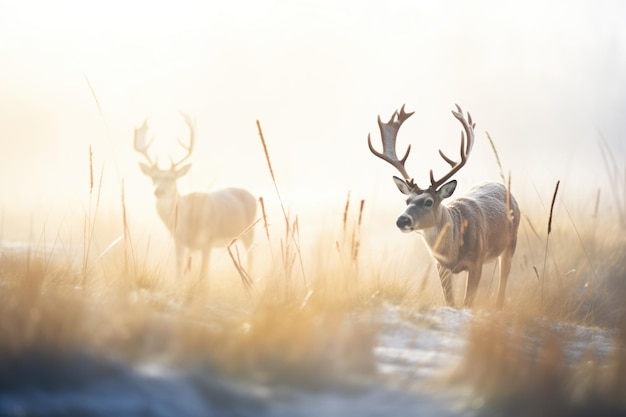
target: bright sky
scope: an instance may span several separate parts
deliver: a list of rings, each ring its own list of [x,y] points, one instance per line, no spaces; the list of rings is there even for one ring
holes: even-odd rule
[[[149,181],[136,167],[140,158],[132,149],[133,129],[149,116],[159,143],[160,160],[166,161],[173,136],[186,134],[178,110],[195,117],[197,142],[190,173],[180,184],[182,192],[236,184],[272,199],[272,187],[254,122],[261,121],[284,200],[294,210],[343,200],[348,191],[376,206],[392,205],[401,211],[403,198],[390,180],[395,170],[368,153],[366,139],[369,131],[378,145],[377,114],[386,119],[403,103],[416,112],[400,132],[400,146],[414,144],[407,168],[423,184],[431,167],[440,173],[446,166],[437,155],[438,147],[454,155],[458,147],[460,124],[449,114],[455,102],[471,112],[477,123],[477,142],[467,167],[457,175],[461,191],[477,181],[498,178],[498,169],[484,134],[486,129],[495,141],[506,169],[511,169],[520,204],[538,205],[535,187],[548,201],[555,182],[561,179],[563,191],[594,199],[597,188],[608,182],[597,145],[601,131],[621,159],[626,153],[626,9],[622,1],[286,1],[144,1],[0,0],[0,204],[6,224],[14,213],[82,215],[89,195],[89,147],[92,151],[96,177],[103,174],[101,207],[119,211],[122,179],[130,211],[152,210],[153,199]]]

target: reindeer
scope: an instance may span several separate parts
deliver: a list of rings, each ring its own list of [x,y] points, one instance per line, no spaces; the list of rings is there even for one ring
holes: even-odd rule
[[[176,181],[188,173],[192,164],[180,165],[191,156],[195,139],[192,119],[188,115],[182,114],[190,133],[189,143],[185,144],[178,138],[179,143],[187,153],[176,162],[170,159],[171,165],[169,169],[159,169],[158,162],[154,161],[147,152],[154,138],[146,143],[146,138],[149,128],[146,119],[141,127],[135,129],[134,142],[134,150],[144,156],[148,164],[139,163],[142,172],[152,179],[158,215],[172,234],[175,243],[176,253],[177,273],[180,277],[184,271],[185,261],[191,251],[200,251],[202,256],[201,271],[202,276],[206,275],[209,264],[211,249],[218,246],[224,247],[250,227],[256,215],[256,198],[251,194],[242,188],[228,188],[208,193],[193,192],[182,196],[178,191]],[[253,239],[253,230],[249,229],[240,239],[248,251]]]
[[[418,231],[422,233],[431,253],[437,261],[437,268],[447,305],[454,306],[451,276],[464,271],[468,271],[464,305],[471,308],[481,277],[483,263],[498,257],[499,261],[500,279],[496,305],[500,309],[504,303],[507,281],[516,244],[520,213],[517,202],[503,184],[491,182],[476,185],[463,196],[444,204],[443,200],[451,196],[455,190],[457,184],[456,180],[446,182],[465,165],[474,143],[474,124],[469,113],[466,120],[460,107],[456,105],[458,111],[452,111],[453,116],[462,124],[460,161],[456,162],[449,158],[439,149],[439,154],[451,167],[448,173],[436,180],[430,169],[430,187],[420,188],[404,167],[411,148],[410,144],[401,160],[396,155],[396,137],[402,123],[415,112],[406,113],[403,105],[399,112],[395,111],[388,123],[383,123],[379,115],[378,120],[383,147],[383,153],[374,150],[368,134],[368,147],[373,154],[389,163],[399,171],[403,178],[393,177],[394,182],[403,194],[408,195],[406,210],[397,218],[396,225],[402,232]]]

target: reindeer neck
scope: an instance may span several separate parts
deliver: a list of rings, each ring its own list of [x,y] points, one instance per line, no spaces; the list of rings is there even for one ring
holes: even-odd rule
[[[169,230],[173,230],[175,226],[175,220],[177,209],[178,202],[180,198],[180,195],[177,191],[173,194],[168,196],[164,196],[157,198],[156,203],[157,211],[161,219],[165,224]]]
[[[449,207],[441,204],[436,225],[423,231],[424,237],[433,254],[440,262],[445,264],[450,262],[454,262],[458,255],[458,246],[454,243],[461,238],[459,228],[457,227],[458,223],[455,219],[458,214],[454,207]]]

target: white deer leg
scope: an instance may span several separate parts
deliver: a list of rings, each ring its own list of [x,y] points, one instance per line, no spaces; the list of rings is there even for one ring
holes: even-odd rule
[[[186,271],[187,257],[187,253],[186,248],[182,245],[177,243],[175,244],[176,256],[176,272],[178,278],[182,277]]]
[[[211,249],[210,247],[201,251],[203,252],[201,253],[202,257],[201,263],[200,276],[202,278],[206,278],[207,276],[209,266],[210,262]]]
[[[437,266],[438,272],[440,279],[446,303],[450,306],[454,306],[454,297],[452,289],[452,271],[444,267],[438,263]]]

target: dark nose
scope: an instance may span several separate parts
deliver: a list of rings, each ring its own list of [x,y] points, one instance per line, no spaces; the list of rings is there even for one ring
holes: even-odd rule
[[[410,217],[405,215],[400,215],[402,216],[399,216],[396,222],[397,227],[401,229],[403,229],[410,226],[412,222],[412,221]]]

